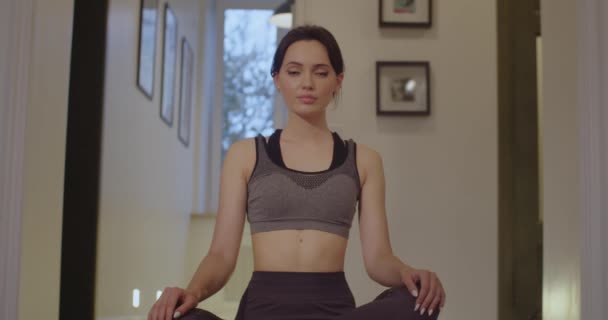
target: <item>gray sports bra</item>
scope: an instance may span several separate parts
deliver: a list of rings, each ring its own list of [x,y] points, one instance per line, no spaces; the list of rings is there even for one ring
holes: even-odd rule
[[[248,184],[247,217],[250,224],[252,234],[269,231],[292,229],[300,230],[307,229],[313,229],[331,233],[348,238],[360,191],[360,182],[356,164],[356,145],[352,139],[346,141],[346,157],[343,162],[327,170],[316,172],[303,172],[291,169],[274,162],[269,155],[267,141],[261,134],[255,138],[256,148],[256,163]],[[334,148],[334,160],[336,157],[336,148]]]

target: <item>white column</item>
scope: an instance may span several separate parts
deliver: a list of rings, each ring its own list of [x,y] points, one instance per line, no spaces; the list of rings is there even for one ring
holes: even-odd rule
[[[585,320],[599,320],[608,319],[608,311],[606,304],[608,297],[608,277],[605,272],[608,268],[608,237],[606,233],[608,226],[607,212],[608,208],[608,164],[608,115],[607,111],[608,95],[608,61],[607,57],[608,51],[608,22],[608,5],[602,0],[585,0],[577,2],[578,10],[577,25],[578,49],[578,109],[580,133],[581,213],[581,260],[581,318]]]
[[[0,319],[16,320],[18,315],[19,272],[20,266],[22,201],[23,195],[23,168],[25,133],[25,124],[27,104],[30,60],[33,24],[33,0],[7,0],[0,3],[0,44],[1,48],[0,61],[0,125]]]

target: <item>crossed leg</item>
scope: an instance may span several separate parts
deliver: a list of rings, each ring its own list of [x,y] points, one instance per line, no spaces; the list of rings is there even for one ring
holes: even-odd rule
[[[211,312],[205,310],[196,308],[190,311],[185,315],[184,316],[179,318],[181,320],[223,320]]]
[[[376,297],[373,301],[358,307],[331,320],[367,320],[371,319],[396,320],[436,320],[439,314],[439,310],[435,310],[431,317],[426,311],[422,316],[420,310],[414,311],[416,300],[405,287],[394,287],[386,290]],[[188,313],[179,319],[182,320],[223,320],[211,312],[200,309],[193,309]]]
[[[358,307],[355,309],[339,316],[334,320],[352,320],[375,319],[391,320],[395,319],[404,320],[436,320],[440,311],[435,309],[431,317],[426,310],[422,316],[420,310],[414,311],[416,300],[404,286],[387,289],[373,300],[373,301]]]

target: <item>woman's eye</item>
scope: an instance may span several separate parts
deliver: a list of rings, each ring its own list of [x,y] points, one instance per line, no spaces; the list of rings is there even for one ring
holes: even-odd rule
[[[287,71],[288,75],[292,76],[296,75],[299,75],[300,72],[298,71]]]
[[[328,72],[320,72],[316,74],[320,76],[322,77],[326,77],[328,76]]]

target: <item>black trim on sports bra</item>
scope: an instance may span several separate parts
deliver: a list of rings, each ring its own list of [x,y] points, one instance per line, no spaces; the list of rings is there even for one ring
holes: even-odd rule
[[[282,132],[282,129],[276,129],[274,133],[269,137],[267,143],[265,143],[268,154],[272,162],[281,167],[289,170],[298,171],[291,169],[286,166],[282,157],[280,145],[280,136]],[[338,167],[343,164],[346,160],[348,152],[346,144],[336,132],[332,132],[334,143],[333,153],[332,157],[332,161],[329,168],[320,172],[330,171]]]

